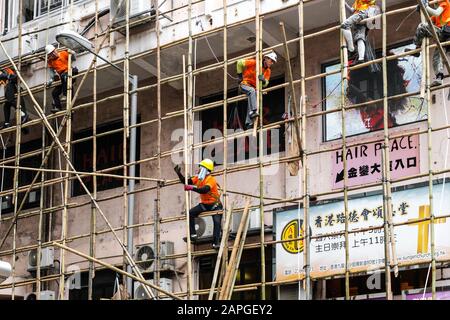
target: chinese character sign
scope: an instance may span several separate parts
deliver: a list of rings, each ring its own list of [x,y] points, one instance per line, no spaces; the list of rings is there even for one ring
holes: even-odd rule
[[[349,268],[357,272],[384,268],[384,254],[385,238],[383,225],[384,221],[384,215],[382,194],[350,200],[348,206],[348,215],[344,211],[344,205],[342,201],[311,207],[309,213],[309,230],[314,237],[311,241],[310,246],[311,272],[312,276],[324,276],[336,274],[345,270],[345,236],[338,233],[345,231],[345,223],[348,218],[349,231],[378,227],[370,231],[349,233],[348,243],[349,253]],[[394,238],[399,265],[406,263],[422,263],[431,257],[430,249],[431,245],[430,222],[422,220],[431,216],[427,186],[393,193],[392,205],[393,223],[411,222],[408,224],[394,227]],[[303,257],[305,248],[303,238],[305,231],[303,211],[296,209],[276,213],[274,219],[274,228],[276,232],[276,240],[290,240],[276,245],[276,280],[288,280],[295,279],[304,273]],[[440,184],[433,187],[433,205],[435,218],[435,251],[437,260],[450,258],[450,218],[442,217],[450,213],[450,185],[445,188]],[[329,235],[325,237],[316,237],[325,234]]]
[[[338,150],[332,153],[332,175],[333,189],[342,188],[344,179],[344,167],[343,162],[345,157],[347,164],[347,170],[348,186],[353,186],[382,181],[382,162],[383,142],[364,144],[347,148],[345,156],[342,150]],[[391,174],[391,178],[399,178],[420,173],[419,156],[420,152],[418,135],[412,135],[390,140],[390,158],[389,167]]]

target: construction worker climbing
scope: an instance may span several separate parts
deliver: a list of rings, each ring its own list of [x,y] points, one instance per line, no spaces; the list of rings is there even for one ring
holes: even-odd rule
[[[218,190],[218,185],[215,179],[211,174],[214,169],[214,164],[212,160],[208,159],[205,159],[199,163],[199,174],[188,179],[188,184],[184,186],[184,191],[193,191],[200,194],[201,203],[190,209],[189,214],[190,219],[189,223],[190,229],[190,235],[191,241],[197,241],[197,236],[195,228],[195,218],[199,216],[200,213],[208,211],[222,210],[223,208],[220,198],[220,194]],[[218,248],[220,245],[222,214],[217,214],[212,216],[214,228],[213,229],[213,248]],[[181,172],[181,168],[177,165],[174,169],[178,176],[181,183],[185,184],[185,178]]]
[[[56,86],[52,92],[53,101],[52,105],[53,107],[52,112],[56,112],[61,110],[61,102],[60,95],[66,96],[67,94],[68,63],[69,55],[69,51],[65,50],[60,52],[59,53],[53,45],[50,44],[45,47],[46,54],[48,55],[48,66],[50,69],[50,78],[47,83],[47,87],[51,86],[54,80],[61,80],[61,85]],[[72,70],[72,75],[74,76],[78,74],[78,70],[75,66]],[[76,58],[73,52],[71,52],[73,62]]]
[[[450,37],[450,0],[439,0],[439,7],[435,9],[431,8],[427,0],[421,0],[426,10],[431,17],[434,29],[440,41],[447,41]],[[435,78],[431,86],[441,85],[443,83],[444,71],[443,61],[438,48],[435,48],[433,56],[433,69],[435,73]],[[432,37],[432,32],[428,23],[420,23],[417,27],[413,42],[416,47],[416,49],[422,46],[422,42],[425,37],[430,38]],[[413,55],[417,57],[421,54],[419,52]],[[408,49],[405,51],[413,50],[415,49]],[[418,6],[418,10],[420,10],[420,6]]]
[[[256,59],[242,59],[237,62],[237,73],[239,77],[239,83],[241,90],[248,96],[248,110],[245,125],[245,129],[252,127],[253,119],[259,116],[258,111],[256,108]],[[271,76],[271,66],[277,62],[277,55],[274,51],[264,55],[262,63],[262,72],[259,76],[259,79],[262,83],[262,87],[267,87]]]
[[[347,44],[347,48],[349,52],[355,52],[354,42],[356,42],[358,50],[357,49],[358,57],[356,63],[361,63],[365,61],[366,51],[367,25],[363,23],[364,24],[359,23],[364,19],[368,19],[377,8],[376,4],[376,0],[356,0],[351,8],[347,3],[345,3],[347,10],[353,14],[343,22],[341,26],[342,32]]]
[[[9,68],[4,69],[0,70],[0,85],[5,85],[5,98],[6,100],[4,104],[4,123],[2,128],[6,128],[10,126],[10,121],[11,107],[16,108],[17,102],[16,95],[18,91],[17,79],[17,75],[13,70]],[[20,99],[21,113],[21,123],[23,124],[28,121],[29,117],[26,109],[24,97]]]

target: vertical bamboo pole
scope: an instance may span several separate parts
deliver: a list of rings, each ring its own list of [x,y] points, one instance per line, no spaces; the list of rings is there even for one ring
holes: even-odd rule
[[[67,146],[66,153],[70,158],[71,150],[71,142],[72,120],[71,108],[72,88],[72,67],[71,63],[72,59],[72,54],[69,52],[68,67],[67,90],[66,94],[67,94],[66,106],[68,113],[68,117],[66,129],[66,142]],[[63,211],[62,218],[62,244],[66,245],[67,232],[68,216],[68,206],[70,175],[69,171],[70,169],[69,162],[66,158],[66,171],[64,179]],[[59,296],[59,300],[64,300],[65,296],[65,288],[64,284],[65,280],[65,250],[60,250],[61,256],[60,260],[61,264],[60,269]]]
[[[299,34],[300,38],[299,43],[300,66],[301,104],[301,114],[302,118],[301,125],[301,151],[303,168],[302,177],[303,181],[302,182],[304,192],[303,196],[304,202],[304,232],[305,236],[304,241],[304,258],[306,290],[306,299],[311,300],[311,280],[310,273],[311,269],[310,262],[310,238],[311,236],[309,226],[309,214],[310,194],[308,186],[309,176],[309,171],[307,163],[306,140],[307,142],[306,128],[307,120],[306,113],[307,115],[306,94],[306,83],[305,79],[306,75],[305,64],[304,26],[304,0],[300,0],[298,5],[299,17]]]
[[[124,60],[123,85],[124,89],[123,102],[123,148],[122,152],[123,156],[123,174],[127,176],[128,170],[127,164],[128,158],[128,154],[127,150],[128,146],[127,139],[129,136],[129,120],[130,122],[129,101],[130,97],[129,90],[130,73],[129,72],[129,18],[130,2],[129,0],[125,0],[125,40],[124,47],[125,45]],[[132,253],[133,247],[130,251],[130,247],[133,242],[133,233],[131,229],[127,229],[130,224],[128,210],[129,205],[128,202],[128,181],[124,178],[123,183],[123,233],[122,233],[124,245],[128,248],[128,251]],[[127,284],[127,290],[129,294],[132,293],[132,288],[133,284],[131,279],[124,276],[122,281]],[[127,266],[126,258],[124,252],[123,261],[124,269],[127,268],[129,272],[130,266]]]
[[[19,194],[18,190],[19,186],[19,175],[20,173],[18,168],[20,164],[21,136],[21,127],[22,129],[20,98],[21,100],[20,89],[20,79],[17,79],[17,89],[16,112],[16,125],[15,156],[15,166],[14,173],[13,186],[14,190],[12,200],[13,198],[14,212],[16,213],[18,208]],[[18,9],[19,9],[18,34],[18,56],[19,58],[16,73],[18,73],[21,67],[22,39],[22,29],[23,17],[22,13],[23,7],[23,1],[19,0],[19,4]],[[13,236],[13,244],[12,267],[12,278],[14,279],[15,275],[16,263],[17,229],[17,220],[14,225]],[[15,300],[15,284],[13,281],[11,300]]]
[[[93,148],[92,157],[92,169],[94,173],[97,172],[97,59],[94,55],[93,76],[93,118],[92,120],[93,136],[92,144]],[[95,206],[91,206],[90,236],[90,256],[95,258],[96,254],[95,245],[96,247],[96,210]],[[95,265],[93,261],[89,261],[88,293],[88,300],[93,300],[93,279],[95,276]],[[95,9],[94,42],[97,50],[98,42],[97,44],[98,34],[98,0],[95,0]],[[96,201],[97,199],[97,177],[93,175],[92,179],[93,189],[93,196]]]
[[[427,140],[428,148],[427,152],[428,162],[428,176],[429,206],[430,218],[431,260],[432,279],[431,281],[432,295],[432,299],[436,301],[436,264],[435,241],[435,219],[434,210],[433,191],[433,187],[432,144],[432,122],[431,99],[431,94],[430,85],[431,81],[430,72],[430,56],[429,39],[425,39],[426,48],[425,46],[426,54],[425,66],[426,70],[426,93],[427,115]],[[438,48],[433,49],[438,51]]]
[[[345,40],[341,30],[340,34],[341,52],[341,75],[342,79],[341,86],[341,95],[340,100],[342,129],[342,149],[343,155],[344,195],[344,204],[345,226],[345,284],[346,300],[350,300],[350,274],[349,251],[349,233],[348,197],[348,185],[347,162],[345,155],[347,151],[345,118],[346,112],[345,88],[347,87],[348,79],[348,53]],[[345,0],[340,0],[340,11],[341,23],[346,19]]]
[[[188,55],[187,70],[188,74],[187,89],[187,106],[189,117],[187,124],[189,129],[189,131],[187,135],[189,140],[188,150],[185,150],[185,182],[187,185],[188,173],[187,169],[188,163],[186,161],[188,156],[187,152],[189,152],[191,160],[193,159],[192,149],[193,141],[191,141],[193,138],[193,121],[194,123],[193,114],[193,73],[192,58],[193,48],[192,25],[191,18],[192,20],[192,0],[188,0],[188,31],[189,35],[188,42]],[[188,259],[187,263],[188,273],[187,282],[188,280],[187,293],[187,299],[190,300],[192,299],[192,262],[190,238],[189,225],[189,215],[190,199],[189,195],[186,195],[186,208],[187,212],[186,216],[187,222],[187,241]],[[190,162],[191,166],[192,166],[192,161]]]
[[[227,12],[228,0],[223,0],[223,66],[224,70],[223,75],[224,79],[223,80],[223,98],[224,102],[223,107],[223,135],[224,139],[223,146],[223,181],[222,185],[223,203],[223,213],[227,212],[228,208],[227,182],[228,168],[228,101],[228,29],[228,14]],[[228,248],[227,250],[228,241],[225,241],[225,248],[224,252],[228,257]],[[232,217],[231,213],[230,220]]]
[[[266,300],[266,283],[265,260],[265,247],[264,242],[265,238],[264,229],[264,185],[262,161],[264,149],[264,139],[263,122],[264,116],[261,89],[261,84],[258,78],[261,73],[262,57],[262,27],[263,29],[262,20],[260,14],[260,9],[261,5],[260,0],[256,0],[255,6],[256,10],[255,18],[256,42],[256,88],[256,108],[259,112],[259,116],[256,121],[259,119],[260,130],[259,131],[259,146],[258,151],[259,173],[259,194],[260,226],[260,245],[261,267],[261,299]],[[258,127],[256,123],[254,127]]]
[[[383,170],[385,175],[383,183],[385,184],[385,192],[386,196],[385,203],[386,210],[383,215],[387,215],[385,219],[389,227],[391,223],[392,211],[392,198],[390,178],[390,158],[388,117],[389,111],[388,97],[387,60],[387,32],[386,9],[386,1],[382,0],[382,54],[383,84],[383,105],[384,109],[383,114],[383,121],[384,143],[383,147],[384,159],[384,164],[385,170]],[[386,294],[388,301],[392,299],[391,279],[390,270],[390,255],[385,257]],[[391,238],[388,229],[388,233],[385,233],[385,241],[389,241]]]
[[[184,116],[184,160],[185,184],[187,184],[189,170],[188,169],[188,160],[188,125],[189,127],[187,108],[187,100],[186,67],[186,58],[183,54],[183,94]],[[191,253],[190,230],[189,229],[189,215],[190,205],[189,194],[186,190],[185,193],[186,223],[187,241],[187,266],[188,270],[187,277],[187,288],[188,300],[192,299],[190,296],[192,289],[192,281],[191,274],[192,270],[191,261],[192,258]]]
[[[39,215],[38,230],[37,245],[38,243],[37,254],[38,260],[39,262],[42,252],[42,236],[44,219],[43,215],[43,211],[45,204],[44,196],[45,188],[45,184],[46,174],[41,172],[40,191],[40,206]],[[39,300],[40,298],[40,293],[42,284],[41,281],[41,269],[40,264],[37,264],[36,277],[36,294]],[[41,162],[44,163],[45,156],[46,138],[46,132],[45,127],[46,126],[42,125],[41,132],[42,140],[41,149]],[[43,100],[42,104],[44,112],[46,112],[46,106],[47,92],[46,87],[44,81],[43,90]],[[46,15],[47,17],[47,21],[45,37],[45,43],[48,43],[49,25],[50,27],[49,10],[48,10]],[[45,73],[47,76],[47,71],[48,67],[47,62],[47,55],[45,55],[44,66],[45,64]],[[47,216],[50,218],[52,214],[48,213],[46,217],[47,222]],[[50,233],[51,228],[48,225]],[[50,4],[48,2],[48,7]]]
[[[160,21],[159,1],[156,1],[156,28],[157,50],[157,101],[158,123],[157,142],[158,140],[157,151],[158,156],[157,165],[157,172],[158,178],[161,178],[161,150],[162,128],[162,123],[161,116],[162,118],[161,91],[161,58],[160,35],[161,30]],[[155,282],[154,283],[159,286],[160,272],[160,223],[161,201],[161,186],[158,181],[157,186],[156,213],[154,224],[155,243],[156,253],[155,251],[156,257],[155,261],[156,267],[156,271],[154,275]],[[160,294],[157,290],[156,293],[156,297],[158,298]]]
[[[386,153],[382,152],[381,157],[382,155],[382,183],[383,199],[383,203],[384,235],[385,239],[384,244],[384,250],[385,258],[384,262],[385,266],[385,276],[386,298],[388,300],[392,300],[391,282],[390,256],[389,245],[389,225],[387,211],[388,203],[387,198],[386,171],[389,170],[389,166],[386,166]]]

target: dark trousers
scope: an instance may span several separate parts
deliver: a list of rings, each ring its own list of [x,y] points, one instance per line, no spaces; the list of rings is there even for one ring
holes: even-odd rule
[[[67,80],[68,76],[67,72],[64,73],[60,75],[61,84],[55,87],[53,91],[52,90],[53,103],[53,107],[60,109],[61,109],[61,105],[60,96],[62,93],[65,97],[67,94]]]
[[[190,235],[196,234],[195,225],[195,219],[203,212],[219,210],[223,210],[222,204],[215,205],[215,204],[211,205],[203,204],[198,204],[198,205],[190,209],[189,213],[190,217]],[[213,222],[213,240],[215,244],[220,244],[221,232],[221,226],[222,214],[217,214],[212,216]]]
[[[11,114],[11,107],[16,107],[17,101],[16,96],[15,96],[17,92],[17,82],[13,79],[9,80],[5,87],[5,97],[6,101],[4,104],[4,114],[5,122],[9,123]],[[27,113],[24,97],[21,97],[20,103],[21,107],[21,109],[26,115]]]

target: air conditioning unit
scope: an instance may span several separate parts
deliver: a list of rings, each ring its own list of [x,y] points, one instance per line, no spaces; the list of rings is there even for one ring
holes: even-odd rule
[[[142,283],[135,281],[134,284],[134,299],[137,300],[149,300],[150,298],[145,291],[143,287],[144,286]],[[171,293],[173,292],[173,283],[172,279],[164,278],[160,278],[160,282],[159,287],[164,290]],[[160,300],[172,300],[172,298],[168,297]],[[148,280],[149,282],[153,284],[153,278],[152,280]],[[156,292],[152,289],[154,293]]]
[[[47,248],[42,248],[41,253],[40,265],[41,269],[45,269],[52,268],[54,263],[54,248],[52,247],[45,247]],[[37,249],[34,249],[28,252],[28,266],[27,271],[31,272],[37,270],[38,263],[37,252],[38,254]]]
[[[129,13],[129,19],[130,23],[134,21],[142,19],[146,16],[150,16],[156,12],[153,5],[150,1],[134,0],[129,0],[129,6],[130,4]],[[117,12],[115,21],[113,25],[114,27],[125,25],[126,21],[126,1],[122,1],[120,8],[119,6],[120,0],[110,0],[110,11],[112,16]]]
[[[38,300],[56,300],[55,297],[55,292],[53,291],[41,291],[40,294],[40,299]],[[38,294],[37,292],[34,292],[30,293],[25,296],[25,300],[37,300],[37,296]]]
[[[135,247],[134,259],[141,272],[150,272],[154,271],[154,260],[156,251],[153,242],[149,244],[137,245]],[[160,270],[175,270],[175,263],[174,259],[163,259],[165,256],[174,254],[174,243],[169,241],[162,241],[160,247]]]
[[[249,212],[249,220],[248,231],[255,230],[259,230],[261,225],[260,222],[260,212],[259,208],[254,208],[256,209],[251,209]],[[242,212],[233,213],[232,226],[231,232],[237,232],[241,221],[242,216]]]
[[[208,216],[209,217],[204,217],[196,218],[195,221],[195,227],[197,235],[199,239],[201,238],[212,237],[213,235],[213,222],[212,218]]]

